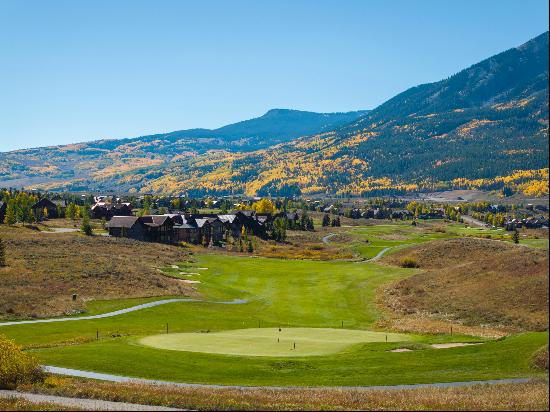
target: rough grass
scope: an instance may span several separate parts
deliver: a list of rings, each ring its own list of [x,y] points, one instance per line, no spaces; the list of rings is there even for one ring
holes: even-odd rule
[[[70,407],[65,407],[50,403],[38,403],[32,402],[19,398],[12,397],[8,398],[4,398],[0,397],[0,410],[3,411],[68,411],[81,410]]]
[[[386,290],[385,296],[380,300],[394,311],[405,316],[420,317],[424,316],[453,321],[467,325],[488,325],[514,331],[548,329],[548,251],[514,245],[510,243],[491,240],[469,238],[467,239],[450,239],[431,242],[400,251],[384,259],[386,263],[397,264],[404,259],[411,259],[417,262],[422,271],[413,276],[399,281]]]
[[[49,377],[44,385],[24,387],[20,389],[47,394],[165,406],[193,410],[549,410],[548,382],[542,379],[520,384],[474,385],[476,386],[449,388],[425,388],[402,390],[380,390],[370,391],[325,389],[307,390],[284,390],[257,389],[251,390],[188,388],[134,384],[119,384],[61,377]]]
[[[191,287],[175,280],[165,277],[157,269],[175,260],[187,258],[189,254],[184,249],[172,246],[96,236],[88,237],[74,233],[56,234],[39,232],[28,228],[0,225],[0,236],[5,240],[8,267],[0,268],[0,318],[11,319],[34,317],[46,317],[79,313],[86,309],[86,301],[93,299],[106,299],[168,295],[189,295],[194,292]],[[75,292],[78,296],[77,301],[73,302],[71,296]]]
[[[548,371],[549,369],[549,348],[547,344],[546,346],[540,349],[534,354],[533,359],[533,365],[535,368]]]

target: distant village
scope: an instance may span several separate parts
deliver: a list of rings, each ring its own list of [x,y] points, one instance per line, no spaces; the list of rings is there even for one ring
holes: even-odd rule
[[[183,197],[155,196],[143,196],[125,199],[114,196],[73,195],[65,196],[3,190],[0,203],[0,223],[12,224],[20,222],[32,223],[47,219],[64,218],[82,218],[103,221],[102,226],[110,236],[128,238],[143,241],[177,244],[183,242],[196,245],[219,246],[227,242],[249,242],[252,236],[280,241],[286,240],[286,230],[315,231],[313,219],[307,212],[322,213],[322,226],[340,226],[340,218],[408,220],[414,225],[417,220],[444,219],[461,222],[465,216],[490,227],[501,227],[510,231],[525,228],[548,228],[548,208],[543,205],[498,205],[485,202],[438,205],[397,199],[373,198],[357,207],[344,201],[324,202],[320,200],[255,198],[249,199],[191,199]]]

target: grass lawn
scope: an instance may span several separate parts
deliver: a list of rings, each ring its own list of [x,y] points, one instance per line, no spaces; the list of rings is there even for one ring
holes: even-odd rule
[[[359,331],[376,329],[374,323],[383,316],[374,302],[377,288],[386,283],[409,276],[416,271],[372,264],[337,261],[302,261],[206,254],[193,256],[193,262],[184,262],[177,268],[170,268],[165,271],[179,278],[199,280],[198,288],[205,302],[189,302],[173,303],[109,318],[60,323],[8,326],[0,330],[20,343],[35,348],[33,352],[46,364],[147,378],[201,383],[260,385],[372,385],[486,379],[539,375],[530,366],[531,355],[548,341],[548,333],[522,334],[499,341],[487,341],[481,345],[437,350],[429,347],[428,343],[482,341],[478,338],[455,335],[409,335],[409,343],[378,342],[343,344],[334,353],[311,356],[239,356],[160,349],[144,346],[139,339],[164,333],[168,324],[170,334],[207,332],[200,335],[209,339],[218,332],[235,337],[245,329],[247,334],[270,333],[279,328],[342,328]],[[91,311],[111,311],[121,306],[98,301]],[[393,353],[387,350],[405,346],[412,348],[413,352]],[[212,303],[238,299],[247,299],[243,304]],[[138,299],[122,302],[126,307],[143,302]],[[218,345],[227,351],[228,339]],[[314,341],[308,351],[312,353],[317,345]],[[195,341],[195,345],[205,345],[204,341]],[[95,340],[97,330],[101,339]],[[260,350],[248,348],[249,353]],[[261,344],[261,339],[250,344]],[[194,273],[185,276],[179,272]]]
[[[148,336],[139,340],[141,344],[161,349],[247,356],[260,356],[287,357],[325,355],[336,353],[355,344],[370,342],[391,342],[410,341],[410,336],[403,334],[387,333],[357,330],[324,328],[250,328],[212,333],[186,333],[164,334]]]
[[[412,225],[410,221],[398,221],[390,223],[354,228],[350,231],[355,238],[350,246],[354,252],[364,258],[369,259],[374,257],[381,251],[387,248],[393,248],[387,254],[410,245],[439,239],[461,237],[479,237],[512,241],[512,234],[500,228],[495,229],[482,227],[467,227],[463,224],[457,223],[446,223],[442,220],[431,220],[429,221],[419,221],[416,227]],[[541,239],[521,238],[519,243],[532,247],[548,249],[548,239]]]
[[[477,380],[533,376],[544,376],[546,372],[534,371],[531,366],[531,355],[548,341],[548,333],[529,333],[478,345],[448,349],[428,349],[419,344],[417,350],[411,352],[393,353],[387,350],[404,346],[398,343],[372,343],[357,345],[333,355],[301,357],[245,357],[154,349],[138,344],[133,338],[117,338],[86,344],[46,349],[36,352],[46,364],[163,380],[202,383],[257,385],[329,386],[382,385]]]

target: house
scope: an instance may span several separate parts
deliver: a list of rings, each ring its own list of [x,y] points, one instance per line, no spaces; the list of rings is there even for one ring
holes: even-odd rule
[[[4,222],[5,215],[7,207],[7,203],[5,202],[0,201],[0,224]]]
[[[101,219],[103,218],[109,221],[113,216],[133,216],[131,203],[116,203],[114,204],[102,202],[95,203],[95,205],[91,207],[91,214],[92,218],[97,219]]]
[[[209,217],[205,218],[208,220],[210,226],[211,232],[210,231],[211,243],[214,245],[219,245],[223,241],[225,234],[225,227],[222,221],[217,217]]]
[[[368,219],[373,219],[375,216],[375,210],[371,208],[367,209],[361,213],[361,217]]]
[[[66,207],[65,202],[61,201],[52,201],[46,198],[43,198],[30,207],[38,218],[39,217],[58,218],[62,216]]]
[[[394,219],[399,219],[404,220],[412,216],[412,212],[409,211],[405,209],[406,210],[395,210],[391,212],[391,218]]]
[[[167,243],[173,243],[173,229],[174,225],[173,220],[169,217],[165,215],[151,215],[147,216],[144,216],[139,219],[144,224],[146,233],[146,240],[154,242]]]
[[[196,218],[195,220],[197,228],[198,228],[199,232],[199,243],[203,244],[204,245],[209,245],[211,241],[212,238],[211,233],[211,225],[207,218]]]
[[[196,223],[195,219],[190,217],[183,217],[182,215],[178,215],[182,218],[173,219],[174,223],[173,230],[173,243],[183,242],[195,244],[199,244],[201,241],[200,234],[200,230]]]
[[[276,218],[281,218],[286,219],[289,228],[295,227],[299,224],[300,220],[299,214],[296,212],[281,212],[274,216]]]
[[[124,237],[131,238],[137,240],[146,240],[146,229],[144,225],[139,217],[131,216],[113,216],[106,226],[109,232],[109,235],[115,237]]]
[[[242,233],[242,229],[244,224],[240,215],[234,214],[228,214],[224,215],[218,215],[218,219],[222,222],[228,234],[235,238],[240,238]]]

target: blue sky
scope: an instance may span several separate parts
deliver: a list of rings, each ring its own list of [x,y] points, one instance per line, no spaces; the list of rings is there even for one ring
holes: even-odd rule
[[[322,112],[343,111],[373,108],[411,86],[444,78],[491,55],[520,44],[549,29],[547,1],[532,0],[514,1],[404,1],[375,0],[213,1],[38,1],[0,0],[0,151],[97,139],[129,137],[196,127],[213,128],[260,115],[272,108],[289,108]]]

